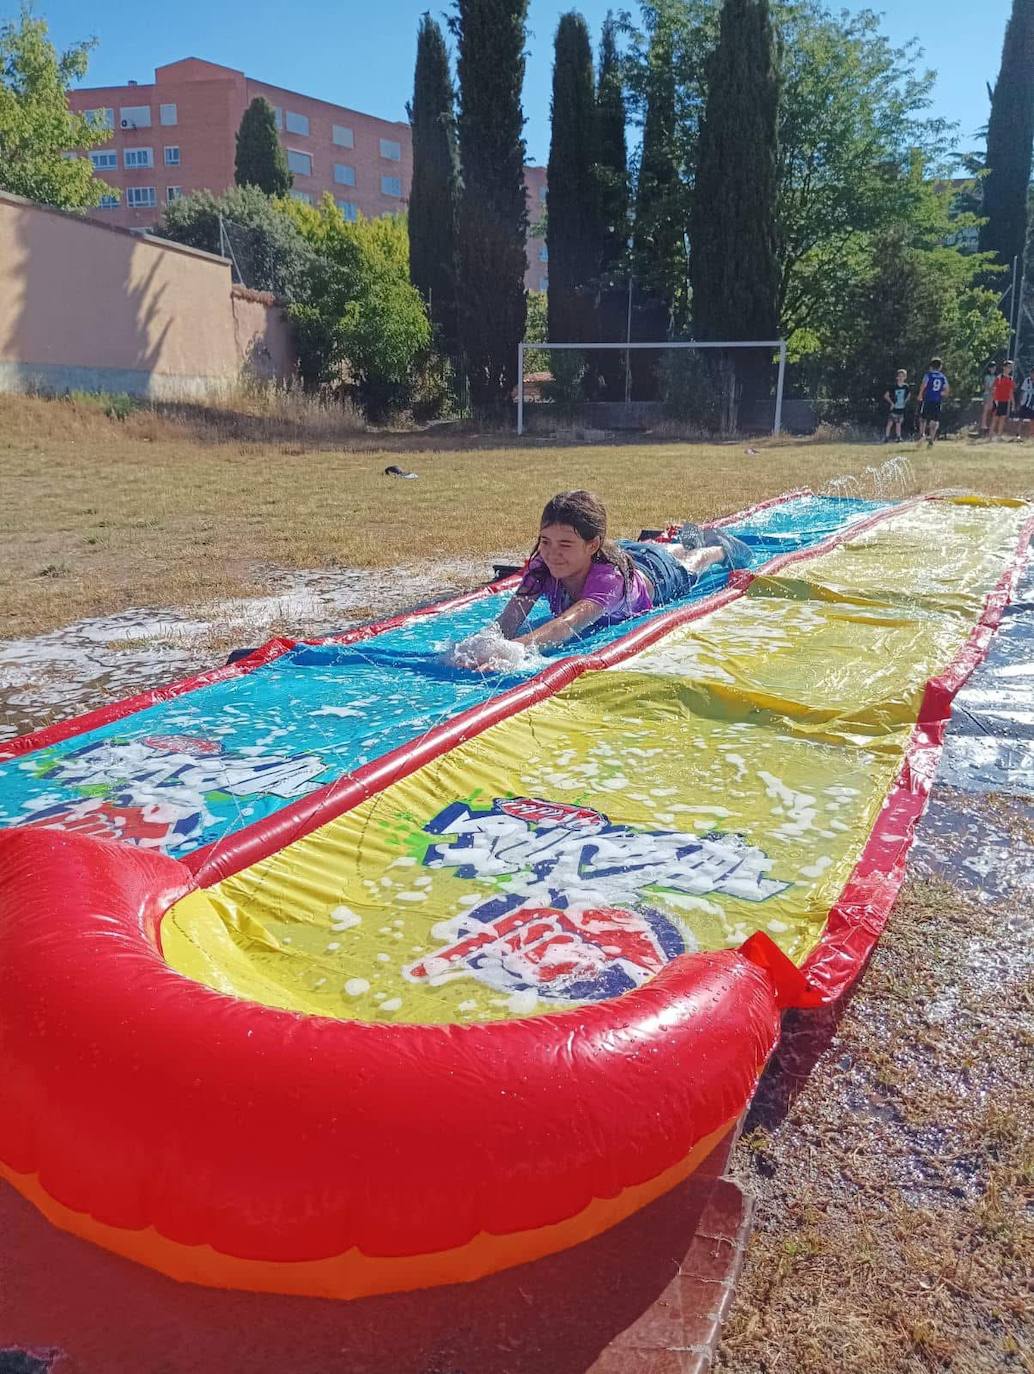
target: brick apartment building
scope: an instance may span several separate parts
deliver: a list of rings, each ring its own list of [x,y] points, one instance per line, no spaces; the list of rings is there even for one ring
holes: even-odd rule
[[[121,193],[107,198],[93,214],[98,219],[127,228],[149,228],[167,203],[200,188],[220,192],[234,183],[235,135],[245,110],[255,97],[264,96],[275,109],[279,132],[294,179],[293,196],[314,204],[329,192],[346,215],[374,217],[406,208],[412,177],[411,131],[408,123],[388,121],[257,81],[236,70],[194,57],[156,68],[154,83],[77,89],[69,94],[75,112],[97,111],[114,135],[109,142],[89,153],[98,175]],[[527,288],[541,291],[547,287],[546,251],[543,239],[528,237]],[[541,221],[545,198],[545,167],[526,168],[530,224]]]

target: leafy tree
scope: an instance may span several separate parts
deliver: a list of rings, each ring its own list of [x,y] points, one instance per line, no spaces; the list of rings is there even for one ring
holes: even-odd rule
[[[457,363],[459,352],[456,288],[459,175],[453,95],[448,55],[442,31],[429,14],[423,15],[418,33],[413,100],[409,108],[413,142],[413,177],[408,211],[411,280],[426,302],[444,352]]]
[[[600,265],[602,232],[600,209],[600,186],[597,168],[597,124],[592,53],[588,26],[581,15],[571,11],[561,16],[556,35],[551,114],[551,141],[547,175],[549,194],[547,237],[549,265],[548,313],[550,337],[561,342],[591,339],[594,333],[594,299]]]
[[[408,233],[404,216],[348,221],[328,194],[317,208],[291,200],[282,202],[283,209],[310,247],[308,291],[290,310],[297,327],[301,373],[310,387],[339,381],[344,366],[367,418],[379,420],[411,404],[430,353],[431,330],[424,303],[410,280]]]
[[[254,98],[243,115],[236,139],[235,182],[238,187],[255,186],[271,197],[286,195],[293,183],[293,176],[289,170],[285,151],[281,144],[277,133],[274,108],[262,96]]]
[[[624,338],[626,329],[628,213],[629,209],[628,166],[626,133],[627,119],[621,63],[617,47],[617,25],[609,12],[602,30],[597,88],[598,166],[602,234],[599,289],[595,338],[616,342]],[[613,349],[595,354],[595,363],[609,400],[622,396],[624,373],[624,356]]]
[[[1015,257],[1023,262],[1027,229],[1027,206],[1034,140],[1034,0],[1014,0],[1006,31],[999,75],[993,93],[987,136],[987,175],[983,185],[983,209],[986,219],[980,234],[980,250],[993,253],[1000,264],[1010,268]]]
[[[524,333],[526,310],[524,286],[527,210],[523,171],[525,149],[521,100],[528,0],[458,0],[453,25],[458,44],[459,109],[458,130],[463,181],[459,236],[460,290],[460,331],[472,402],[479,409],[496,407],[510,398],[516,377],[516,348]]]
[[[103,196],[113,194],[113,188],[96,177],[88,156],[67,156],[70,150],[86,151],[107,142],[112,133],[93,116],[73,114],[68,107],[68,88],[86,74],[92,42],[77,44],[59,55],[48,37],[48,26],[25,6],[18,19],[0,25],[0,189],[61,209],[86,209],[97,205]]]
[[[945,122],[927,117],[933,73],[915,70],[918,52],[914,44],[895,49],[879,31],[880,17],[870,11],[830,14],[819,0],[796,0],[774,7],[780,39],[782,94],[779,125],[779,188],[777,222],[780,265],[779,310],[784,334],[803,331],[822,338],[831,311],[848,295],[866,259],[869,238],[913,221],[918,211],[917,189],[908,172],[916,150],[934,172],[944,165],[950,137]]]
[[[155,231],[163,237],[217,254],[231,249],[238,278],[249,288],[271,292],[287,302],[303,301],[308,290],[310,261],[313,254],[298,227],[281,203],[272,200],[256,186],[233,187],[218,196],[208,191],[199,191],[171,203],[165,209]],[[224,230],[220,235],[220,219]]]
[[[962,404],[979,391],[981,366],[987,357],[1002,353],[1007,343],[1007,326],[997,307],[997,293],[979,285],[988,258],[961,250],[948,242],[952,225],[952,188],[934,186],[918,157],[908,175],[916,202],[911,223],[892,226],[873,237],[855,279],[840,306],[813,379],[828,395],[846,399],[851,415],[871,417],[897,367],[906,367],[914,384],[933,355],[941,355],[951,380],[955,402]]]

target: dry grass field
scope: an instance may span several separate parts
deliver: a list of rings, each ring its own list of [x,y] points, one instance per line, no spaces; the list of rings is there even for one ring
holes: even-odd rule
[[[406,562],[469,557],[487,566],[490,555],[527,550],[543,503],[556,490],[587,486],[604,496],[616,535],[635,535],[641,526],[683,517],[711,518],[800,484],[819,489],[831,479],[878,465],[897,449],[853,443],[783,441],[721,444],[637,443],[560,445],[534,440],[519,448],[500,437],[366,434],[322,416],[273,421],[267,417],[226,415],[193,408],[165,415],[145,408],[113,420],[91,404],[0,396],[0,638],[36,633],[84,616],[136,606],[190,608],[224,597],[260,592],[269,568],[390,567]],[[944,443],[931,450],[907,446],[914,490],[961,486],[1014,496],[1034,490],[1034,446]],[[383,475],[392,462],[420,473],[414,482]]]

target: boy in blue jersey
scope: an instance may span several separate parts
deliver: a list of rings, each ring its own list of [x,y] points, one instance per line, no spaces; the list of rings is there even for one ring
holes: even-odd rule
[[[922,381],[918,397],[920,409],[920,444],[925,437],[928,447],[932,447],[937,435],[940,423],[942,402],[951,393],[947,378],[941,369],[942,361],[939,357],[933,357]]]

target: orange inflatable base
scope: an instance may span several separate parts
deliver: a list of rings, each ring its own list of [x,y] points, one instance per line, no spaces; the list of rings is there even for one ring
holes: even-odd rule
[[[186,1246],[168,1239],[153,1229],[131,1232],[112,1227],[64,1206],[48,1194],[35,1175],[18,1174],[0,1163],[0,1174],[54,1225],[89,1242],[181,1281],[216,1288],[338,1299],[348,1299],[467,1282],[565,1250],[601,1234],[687,1179],[735,1126],[735,1117],[701,1140],[680,1163],[647,1182],[623,1190],[612,1199],[594,1199],[581,1213],[555,1225],[499,1236],[481,1233],[465,1245],[448,1251],[405,1257],[375,1257],[354,1250],[322,1260],[298,1262],[254,1261],[223,1254],[207,1246]]]

